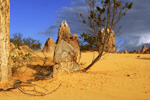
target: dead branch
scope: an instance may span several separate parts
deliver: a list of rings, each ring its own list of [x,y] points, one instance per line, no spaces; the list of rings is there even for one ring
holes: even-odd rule
[[[13,89],[17,89],[23,93],[28,95],[35,96],[43,96],[51,94],[57,90],[59,90],[57,89],[61,86],[61,82],[59,85],[59,86],[52,91],[47,93],[42,92],[38,91],[37,91],[35,86],[39,87],[40,88],[46,90],[44,91],[49,91],[43,87],[39,86],[35,84],[27,83],[29,82],[24,82],[18,79],[17,78],[14,82],[13,87],[12,88],[8,88],[6,89],[0,88],[0,91],[8,91]],[[25,90],[21,87],[23,86],[29,86],[35,88],[32,90]],[[27,91],[32,91],[36,93],[36,94],[27,93]],[[25,85],[20,85],[23,84]]]
[[[36,90],[35,86],[36,86],[38,85],[33,84],[31,85],[35,88],[32,90],[24,90],[23,88],[19,87],[18,86],[18,90],[25,94],[33,96],[43,96],[51,94],[57,90],[59,90],[57,89],[61,86],[61,82],[59,85],[59,86],[52,91],[48,93],[40,92]],[[25,91],[32,91],[36,93],[38,94],[34,94],[28,93]],[[39,87],[47,91],[48,91],[48,90],[42,87],[38,86],[38,87]],[[30,84],[29,86],[31,86]],[[24,86],[24,85],[23,84],[23,86]],[[26,84],[26,86],[27,86],[27,85]]]
[[[35,79],[33,80],[28,80],[28,82],[24,82],[18,79],[14,80],[14,83],[12,87],[10,88],[5,89],[1,88],[0,87],[0,91],[9,91],[13,89],[17,89],[23,93],[28,95],[37,96],[44,96],[52,93],[56,91],[61,85],[61,82],[58,87],[53,90],[54,91],[49,92],[48,91],[48,90],[43,87],[39,86],[35,84],[32,84],[31,81],[34,81],[47,79],[51,78],[53,73],[52,72],[50,68],[51,68],[50,66],[46,66],[46,69],[47,70],[40,70],[37,74],[36,72]],[[34,68],[38,67],[38,66],[42,69],[43,66],[44,68],[47,60],[47,59],[46,55],[43,53],[45,57],[44,59],[34,52],[30,50],[30,52],[34,54],[39,57],[39,58],[43,60],[43,64],[42,66],[38,64],[33,67]],[[47,93],[41,92],[36,89],[36,87],[38,87],[45,90],[46,91],[49,93]],[[24,86],[29,87],[33,87],[33,89],[31,90],[26,90],[22,88]],[[26,68],[22,73],[16,73],[18,74],[22,74],[26,72],[27,68],[27,65]],[[33,94],[28,92],[34,92]]]

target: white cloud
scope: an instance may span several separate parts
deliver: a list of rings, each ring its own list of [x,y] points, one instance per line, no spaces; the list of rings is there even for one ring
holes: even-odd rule
[[[125,42],[116,46],[117,53],[119,51],[123,52],[125,50],[130,51],[137,50],[141,50],[142,46],[145,45],[146,45],[148,49],[150,46],[150,34],[146,33],[142,33],[144,34],[139,34],[135,36],[131,35],[129,35],[125,37],[124,38],[125,41],[123,41]]]
[[[139,40],[137,45],[140,45],[146,43],[150,43],[150,33],[149,35],[143,36],[141,36]]]

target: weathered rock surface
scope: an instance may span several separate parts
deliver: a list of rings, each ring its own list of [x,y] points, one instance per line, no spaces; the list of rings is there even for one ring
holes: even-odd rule
[[[108,33],[110,32],[110,36],[105,46],[104,51],[110,53],[114,53],[115,51],[115,35],[113,30],[109,30],[109,29],[105,27],[105,29],[104,27],[101,31],[101,34],[105,35],[107,31]],[[101,40],[104,41],[104,40],[105,39]],[[101,48],[102,50],[102,47]],[[108,31],[109,31],[109,32],[108,32]]]
[[[10,13],[10,5],[9,0],[0,0],[0,81],[7,82],[11,79],[11,70],[10,70],[11,68],[9,66],[9,61],[8,57],[9,59],[10,44],[9,29]]]
[[[150,48],[146,50],[143,54],[150,54]]]
[[[22,46],[21,45],[19,50],[22,51],[22,52],[24,56],[27,52],[28,53],[32,54],[33,51],[32,50],[29,46],[25,45]]]
[[[48,38],[43,48],[42,52],[45,53],[50,53],[54,52],[56,45],[53,39],[52,38],[51,36],[50,38]]]
[[[24,55],[27,53],[33,54],[33,52],[31,48],[29,46],[25,45],[19,47],[19,49],[12,43],[10,43],[10,55],[14,55],[18,56],[20,54],[17,52],[22,52],[23,56]]]
[[[58,36],[56,44],[57,44],[62,40],[66,41],[67,43],[68,41],[68,39],[72,36],[71,33],[70,29],[66,21],[63,21],[60,26],[58,32]]]
[[[18,50],[14,44],[12,43],[10,43],[10,55],[14,55],[18,56]]]
[[[146,45],[143,45],[142,49],[141,49],[140,53],[143,54],[147,49]]]
[[[63,40],[61,40],[59,44],[57,44],[55,49],[54,56],[54,62],[56,63],[53,67],[53,75],[59,74],[62,73],[66,73],[73,72],[79,70],[80,67],[79,66],[77,62],[75,61],[77,61],[77,57],[78,53],[71,44],[68,43]]]
[[[43,48],[42,52],[44,53],[48,53],[53,60],[54,52],[56,45],[53,39],[52,38],[51,36],[50,38],[48,38]]]
[[[81,55],[80,50],[79,43],[79,39],[77,34],[71,35],[70,29],[66,21],[63,21],[60,26],[59,30],[58,31],[58,36],[56,44],[59,44],[61,40],[63,40],[68,43],[72,45],[75,51],[78,52],[77,58],[77,62],[79,63]]]

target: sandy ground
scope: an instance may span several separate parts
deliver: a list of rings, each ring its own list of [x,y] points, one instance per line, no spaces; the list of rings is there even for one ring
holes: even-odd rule
[[[48,90],[47,91],[43,90],[39,87],[40,91],[45,92],[51,91],[58,87],[60,83],[61,85],[57,91],[56,91],[51,94],[44,96],[32,96],[21,93],[18,89],[9,91],[7,92],[0,92],[0,100],[150,100],[150,54],[107,54],[99,61],[89,70],[85,73],[78,72],[78,73],[67,74],[52,78],[48,80],[40,80],[32,83],[43,87]],[[26,72],[26,73],[19,75],[17,75],[13,78],[18,78],[24,81],[31,78],[32,74],[36,73],[36,70],[31,67],[37,64],[42,64],[42,60],[38,58],[34,58],[37,59],[30,65],[27,66],[29,67]],[[80,66],[83,68],[90,64],[93,58],[93,56],[96,57],[97,53],[95,52],[83,52],[82,54],[81,63],[85,65]],[[51,58],[49,58],[47,64],[52,64],[51,62]],[[39,51],[38,54],[43,57],[44,57]],[[27,87],[22,87],[25,88]]]

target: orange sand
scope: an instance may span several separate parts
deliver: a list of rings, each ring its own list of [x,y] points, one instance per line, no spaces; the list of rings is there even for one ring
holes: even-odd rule
[[[32,96],[21,93],[18,89],[9,91],[10,92],[0,92],[0,100],[150,100],[150,56],[149,54],[106,54],[103,58],[92,67],[88,72],[84,73],[77,73],[67,74],[60,76],[47,80],[32,82],[35,84],[37,84],[44,87],[49,91],[51,91],[55,88],[61,83],[61,84],[60,88],[56,91],[49,95],[39,97],[37,96]],[[15,76],[15,78],[19,78],[22,80],[30,79],[32,74],[36,72],[35,70],[31,69],[34,65],[38,64],[42,64],[40,59],[36,58],[36,60],[32,63],[31,64],[27,70],[26,73],[19,75]],[[95,52],[83,52],[82,54],[81,63],[86,65],[81,66],[83,67],[82,68],[86,67],[92,60],[94,55],[96,57],[97,53]],[[38,54],[43,57],[44,57],[39,51]],[[47,62],[47,64],[51,62],[51,60],[49,57],[49,62]],[[43,91],[45,90],[41,90],[39,91]],[[139,56],[140,55],[140,57],[136,57]]]

